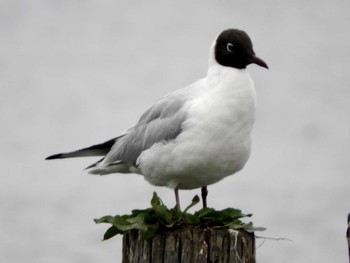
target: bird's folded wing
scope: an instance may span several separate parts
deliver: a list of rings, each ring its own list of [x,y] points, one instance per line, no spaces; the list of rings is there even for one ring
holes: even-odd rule
[[[125,136],[116,141],[111,150],[106,156],[102,165],[107,166],[110,164],[121,161],[135,166],[137,159],[142,152],[150,148],[154,144],[160,142],[174,140],[181,132],[182,128],[182,124],[186,118],[186,111],[184,110],[184,106],[189,98],[178,92],[176,93],[172,93],[160,100],[144,113],[137,124],[131,129],[128,132]]]

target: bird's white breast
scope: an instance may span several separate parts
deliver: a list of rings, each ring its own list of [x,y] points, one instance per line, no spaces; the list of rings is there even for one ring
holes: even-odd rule
[[[202,187],[216,182],[242,169],[249,157],[251,140],[250,135],[254,121],[255,103],[255,92],[253,83],[247,71],[217,66],[212,68],[207,77],[198,83],[199,94],[196,98],[189,101],[183,106],[188,113],[187,118],[184,122],[182,131],[175,140],[156,144],[140,155],[139,161],[141,172],[149,182],[155,185],[167,186],[172,188],[191,189]]]

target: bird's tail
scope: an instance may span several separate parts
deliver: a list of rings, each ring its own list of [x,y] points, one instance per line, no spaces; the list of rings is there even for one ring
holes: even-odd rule
[[[64,153],[55,154],[47,157],[46,160],[56,159],[60,159],[77,157],[98,156],[103,156],[107,154],[110,150],[114,144],[120,137],[125,136],[123,135],[118,137],[117,137],[100,144],[95,145],[75,151]]]

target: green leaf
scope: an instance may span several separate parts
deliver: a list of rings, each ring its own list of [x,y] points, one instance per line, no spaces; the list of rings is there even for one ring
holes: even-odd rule
[[[105,233],[103,239],[103,240],[107,240],[113,237],[118,234],[122,234],[124,233],[120,231],[120,230],[113,226],[111,226]]]
[[[152,238],[156,235],[159,228],[159,224],[157,223],[158,224],[150,225],[149,225],[148,229],[146,231],[142,231],[141,236],[144,240],[148,240]]]
[[[118,216],[113,217],[108,220],[108,222],[114,225],[126,225],[128,224],[127,220],[130,216],[125,215],[121,216],[117,215]]]
[[[195,213],[195,214],[199,219],[213,212],[215,210],[211,208],[202,208],[202,209],[196,212]]]
[[[126,220],[129,225],[128,227],[129,229],[133,229],[146,230],[148,228],[147,223],[146,225],[144,218],[145,220],[145,214],[140,214],[135,217],[131,217]]]
[[[94,219],[94,221],[96,224],[105,223],[110,223],[111,218],[112,218],[114,217],[107,215],[109,216],[105,216],[98,219]]]
[[[191,226],[204,228],[207,227],[224,227],[234,229],[243,229],[248,232],[261,231],[266,229],[259,227],[255,227],[251,222],[247,223],[242,222],[241,219],[245,217],[251,217],[251,214],[242,214],[241,210],[229,208],[218,211],[212,208],[204,208],[192,214],[187,211],[200,201],[197,195],[193,198],[191,204],[182,212],[175,209],[176,208],[169,209],[164,205],[162,201],[154,191],[151,201],[151,207],[146,209],[134,209],[130,215],[105,216],[94,220],[96,224],[104,223],[108,223],[112,225],[106,232],[104,235],[104,241],[118,234],[123,234],[131,230],[140,230],[142,238],[147,240],[153,237],[162,231],[177,229],[184,226]]]
[[[185,222],[186,220],[187,224],[197,226],[201,225],[200,224],[200,220],[194,215],[187,213],[185,215],[184,213]]]
[[[124,216],[116,216],[111,219],[110,218],[110,223],[120,231],[123,233],[132,229],[140,229],[137,223],[129,222],[129,220],[133,217],[126,215],[122,215]]]
[[[132,215],[134,216],[138,216],[136,215],[147,213],[153,210],[151,209],[153,208],[149,208],[145,209],[141,209],[143,210],[137,209],[132,210]]]
[[[193,199],[192,200],[191,204],[189,206],[188,205],[184,211],[185,214],[190,208],[191,208],[200,202],[200,197],[199,199],[198,195],[195,195]]]
[[[160,204],[153,207],[153,208],[156,215],[165,225],[171,223],[172,221],[171,213],[169,211],[166,206]]]
[[[154,210],[152,210],[144,214],[145,215],[144,220],[146,224],[150,225],[154,224],[158,222],[158,218],[155,213]]]
[[[232,208],[229,208],[225,209],[219,212],[221,213],[228,217],[233,219],[236,218],[240,218],[244,216],[246,216],[242,214],[241,210],[236,209]]]
[[[152,208],[153,208],[157,206],[161,205],[161,201],[157,194],[155,193],[157,192],[153,192],[153,196],[151,200],[151,204]]]

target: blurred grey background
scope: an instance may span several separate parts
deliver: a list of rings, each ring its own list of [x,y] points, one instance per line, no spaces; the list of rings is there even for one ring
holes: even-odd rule
[[[0,195],[0,262],[121,262],[121,237],[101,243],[102,236],[108,225],[95,225],[93,219],[104,215],[128,213],[133,209],[148,207],[153,191],[157,192],[168,206],[174,205],[174,194],[170,189],[153,187],[138,175],[116,175],[101,177],[86,175],[82,170],[96,158],[59,161],[43,161],[48,154],[72,150],[112,138],[133,125],[147,108],[162,95],[191,83],[206,75],[209,46],[217,35],[226,28],[241,28],[252,37],[256,53],[268,63],[270,70],[254,66],[248,66],[258,93],[257,120],[253,135],[253,149],[251,158],[243,171],[209,187],[209,205],[216,208],[236,207],[253,214],[254,225],[267,227],[267,231],[256,235],[274,238],[287,238],[293,241],[278,241],[257,239],[257,262],[347,262],[347,249],[345,235],[347,214],[350,210],[350,163],[349,159],[350,133],[349,115],[350,107],[349,67],[350,61],[350,1],[300,1],[175,1],[70,1],[66,0],[28,1],[0,0],[0,143],[1,172]],[[187,204],[195,194],[200,194],[198,190],[180,192],[182,204]]]

